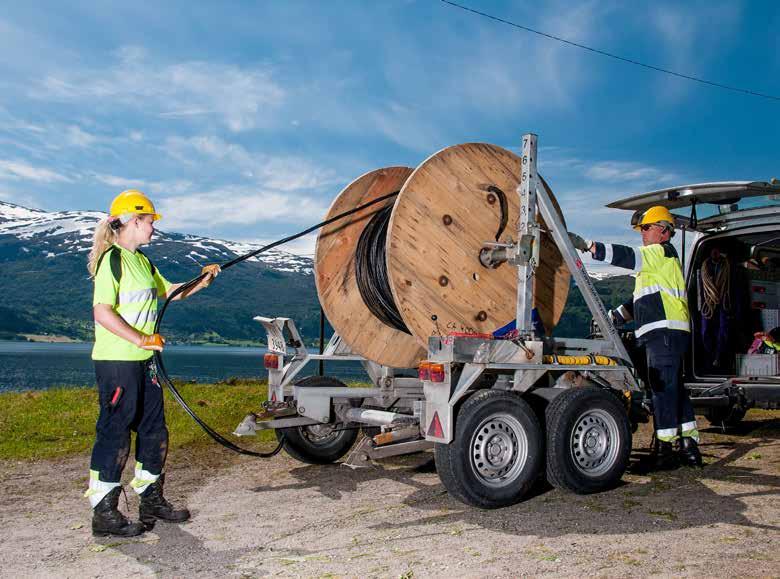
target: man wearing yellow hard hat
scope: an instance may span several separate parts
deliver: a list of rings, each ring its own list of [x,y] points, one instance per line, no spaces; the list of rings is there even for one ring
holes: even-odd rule
[[[135,536],[152,527],[157,520],[181,523],[191,516],[187,509],[175,509],[163,496],[163,469],[168,449],[168,432],[165,422],[162,390],[158,382],[152,357],[154,351],[162,351],[166,339],[154,333],[158,298],[164,298],[181,285],[169,283],[138,247],[150,243],[154,230],[154,222],[161,218],[150,199],[142,192],[130,189],[122,192],[111,203],[109,216],[97,225],[87,267],[94,281],[93,312],[95,323],[95,342],[92,353],[98,387],[100,408],[91,460],[89,487],[86,493],[93,509],[92,530],[95,535]],[[121,487],[120,478],[129,454],[131,430],[135,432],[135,476],[130,484],[140,497],[140,522],[131,522],[117,509]],[[219,265],[208,265],[202,269],[203,280],[184,294],[190,295],[209,285],[220,270]]]
[[[643,246],[636,247],[588,241],[575,234],[569,234],[573,244],[581,252],[590,252],[595,259],[636,272],[636,282],[632,299],[609,313],[618,322],[634,320],[636,324],[635,335],[639,343],[646,346],[650,385],[652,392],[656,441],[653,457],[654,467],[659,470],[670,469],[682,464],[690,466],[702,466],[702,461],[698,446],[699,436],[690,397],[682,381],[682,364],[690,342],[690,318],[682,268],[676,250],[670,241],[674,234],[674,217],[665,206],[654,206],[638,215],[632,227],[641,234]],[[674,448],[675,440],[679,444],[677,454]]]

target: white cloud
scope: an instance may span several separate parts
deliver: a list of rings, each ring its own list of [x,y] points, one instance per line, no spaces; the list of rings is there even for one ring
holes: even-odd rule
[[[315,253],[317,233],[312,233],[280,246],[279,249],[283,251],[301,256],[313,258]],[[254,239],[241,239],[242,242],[260,245],[267,245],[279,239],[263,238],[256,238]],[[280,238],[285,236],[280,234]]]
[[[0,191],[0,200],[29,208],[36,208],[40,206],[39,202],[34,197],[29,195],[4,186]]]
[[[98,141],[98,137],[85,131],[78,126],[72,125],[67,127],[66,138],[69,145],[79,147],[88,147]]]
[[[302,195],[288,194],[279,192],[259,191],[243,186],[228,186],[216,190],[192,193],[185,196],[170,196],[161,200],[158,208],[166,217],[165,227],[170,229],[189,230],[195,227],[211,229],[231,225],[248,225],[272,221],[294,223],[318,222],[327,213],[327,206],[320,200]]]
[[[192,190],[193,186],[192,182],[182,179],[174,180],[151,181],[143,179],[123,177],[109,174],[93,173],[90,175],[94,180],[107,185],[119,191],[131,188],[140,189],[149,194],[154,195],[181,195]]]
[[[134,188],[142,188],[146,187],[147,183],[146,181],[139,179],[131,179],[108,174],[95,173],[91,176],[96,180],[115,188],[121,189]]]
[[[168,194],[180,195],[188,192],[192,190],[194,186],[192,182],[184,179],[177,180],[169,180],[148,182],[148,191],[153,194],[159,194],[170,195]]]
[[[595,181],[614,183],[629,182],[634,186],[640,186],[650,184],[669,183],[680,179],[676,174],[662,171],[654,167],[632,162],[605,161],[592,164],[585,171],[585,176]]]
[[[172,64],[165,64],[152,60],[143,48],[130,46],[120,48],[115,55],[117,61],[103,69],[50,73],[31,92],[32,97],[41,100],[55,100],[83,103],[89,101],[109,101],[129,107],[140,108],[161,116],[214,116],[232,131],[241,131],[267,125],[274,119],[274,111],[285,101],[285,90],[274,80],[271,68],[266,66],[246,68],[225,64],[195,61]]]
[[[281,191],[315,190],[338,181],[332,170],[319,167],[306,159],[289,156],[273,156],[260,153],[251,153],[240,145],[228,142],[216,136],[200,136],[189,138],[171,137],[166,142],[165,150],[174,157],[188,164],[196,164],[196,155],[214,161],[218,161],[221,165],[230,164],[246,179],[259,184],[266,189]]]
[[[22,161],[4,160],[0,159],[0,179],[15,180],[27,180],[47,183],[64,182],[72,182],[72,179],[61,174],[46,168],[36,167]]]

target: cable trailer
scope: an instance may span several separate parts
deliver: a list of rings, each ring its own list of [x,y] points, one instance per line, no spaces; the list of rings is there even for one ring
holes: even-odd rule
[[[266,330],[268,349],[263,362],[268,371],[268,399],[259,411],[248,414],[233,433],[239,436],[255,435],[258,430],[272,429],[288,454],[304,463],[329,464],[347,456],[345,464],[353,467],[366,466],[373,460],[432,449],[440,479],[449,492],[464,503],[483,508],[496,508],[519,502],[544,470],[550,484],[577,493],[591,493],[614,487],[626,471],[636,423],[648,421],[648,402],[642,382],[637,377],[629,356],[556,212],[549,187],[536,172],[537,135],[523,135],[519,196],[526,209],[518,223],[517,242],[501,243],[486,241],[480,258],[487,267],[506,263],[517,268],[519,280],[532,280],[539,258],[540,226],[534,217],[539,213],[571,272],[603,339],[538,338],[532,324],[533,282],[518,283],[516,329],[507,339],[497,339],[489,334],[454,334],[429,336],[426,359],[416,368],[397,369],[357,356],[336,332],[321,354],[309,352],[291,318],[255,317]],[[335,378],[311,375],[302,378],[304,369],[312,362],[361,362],[371,381],[371,387],[349,387]],[[366,435],[355,445],[360,429]]]

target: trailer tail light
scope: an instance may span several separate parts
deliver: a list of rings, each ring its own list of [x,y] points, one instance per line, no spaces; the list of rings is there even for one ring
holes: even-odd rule
[[[264,356],[264,365],[266,369],[278,369],[280,364],[279,360],[280,356],[276,354],[266,353]]]
[[[445,381],[445,369],[443,364],[431,363],[429,368],[430,376],[430,381],[440,383]]]
[[[430,362],[428,361],[422,362],[418,368],[418,378],[422,381],[428,381],[440,383],[445,381],[445,371],[444,364]]]

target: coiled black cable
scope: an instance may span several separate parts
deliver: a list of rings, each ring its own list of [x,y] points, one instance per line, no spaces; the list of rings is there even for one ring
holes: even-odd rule
[[[355,254],[355,265],[357,286],[365,304],[376,317],[385,324],[409,335],[410,333],[398,310],[393,297],[389,282],[385,252],[388,227],[393,205],[391,204],[375,213],[364,229],[358,241]]]

